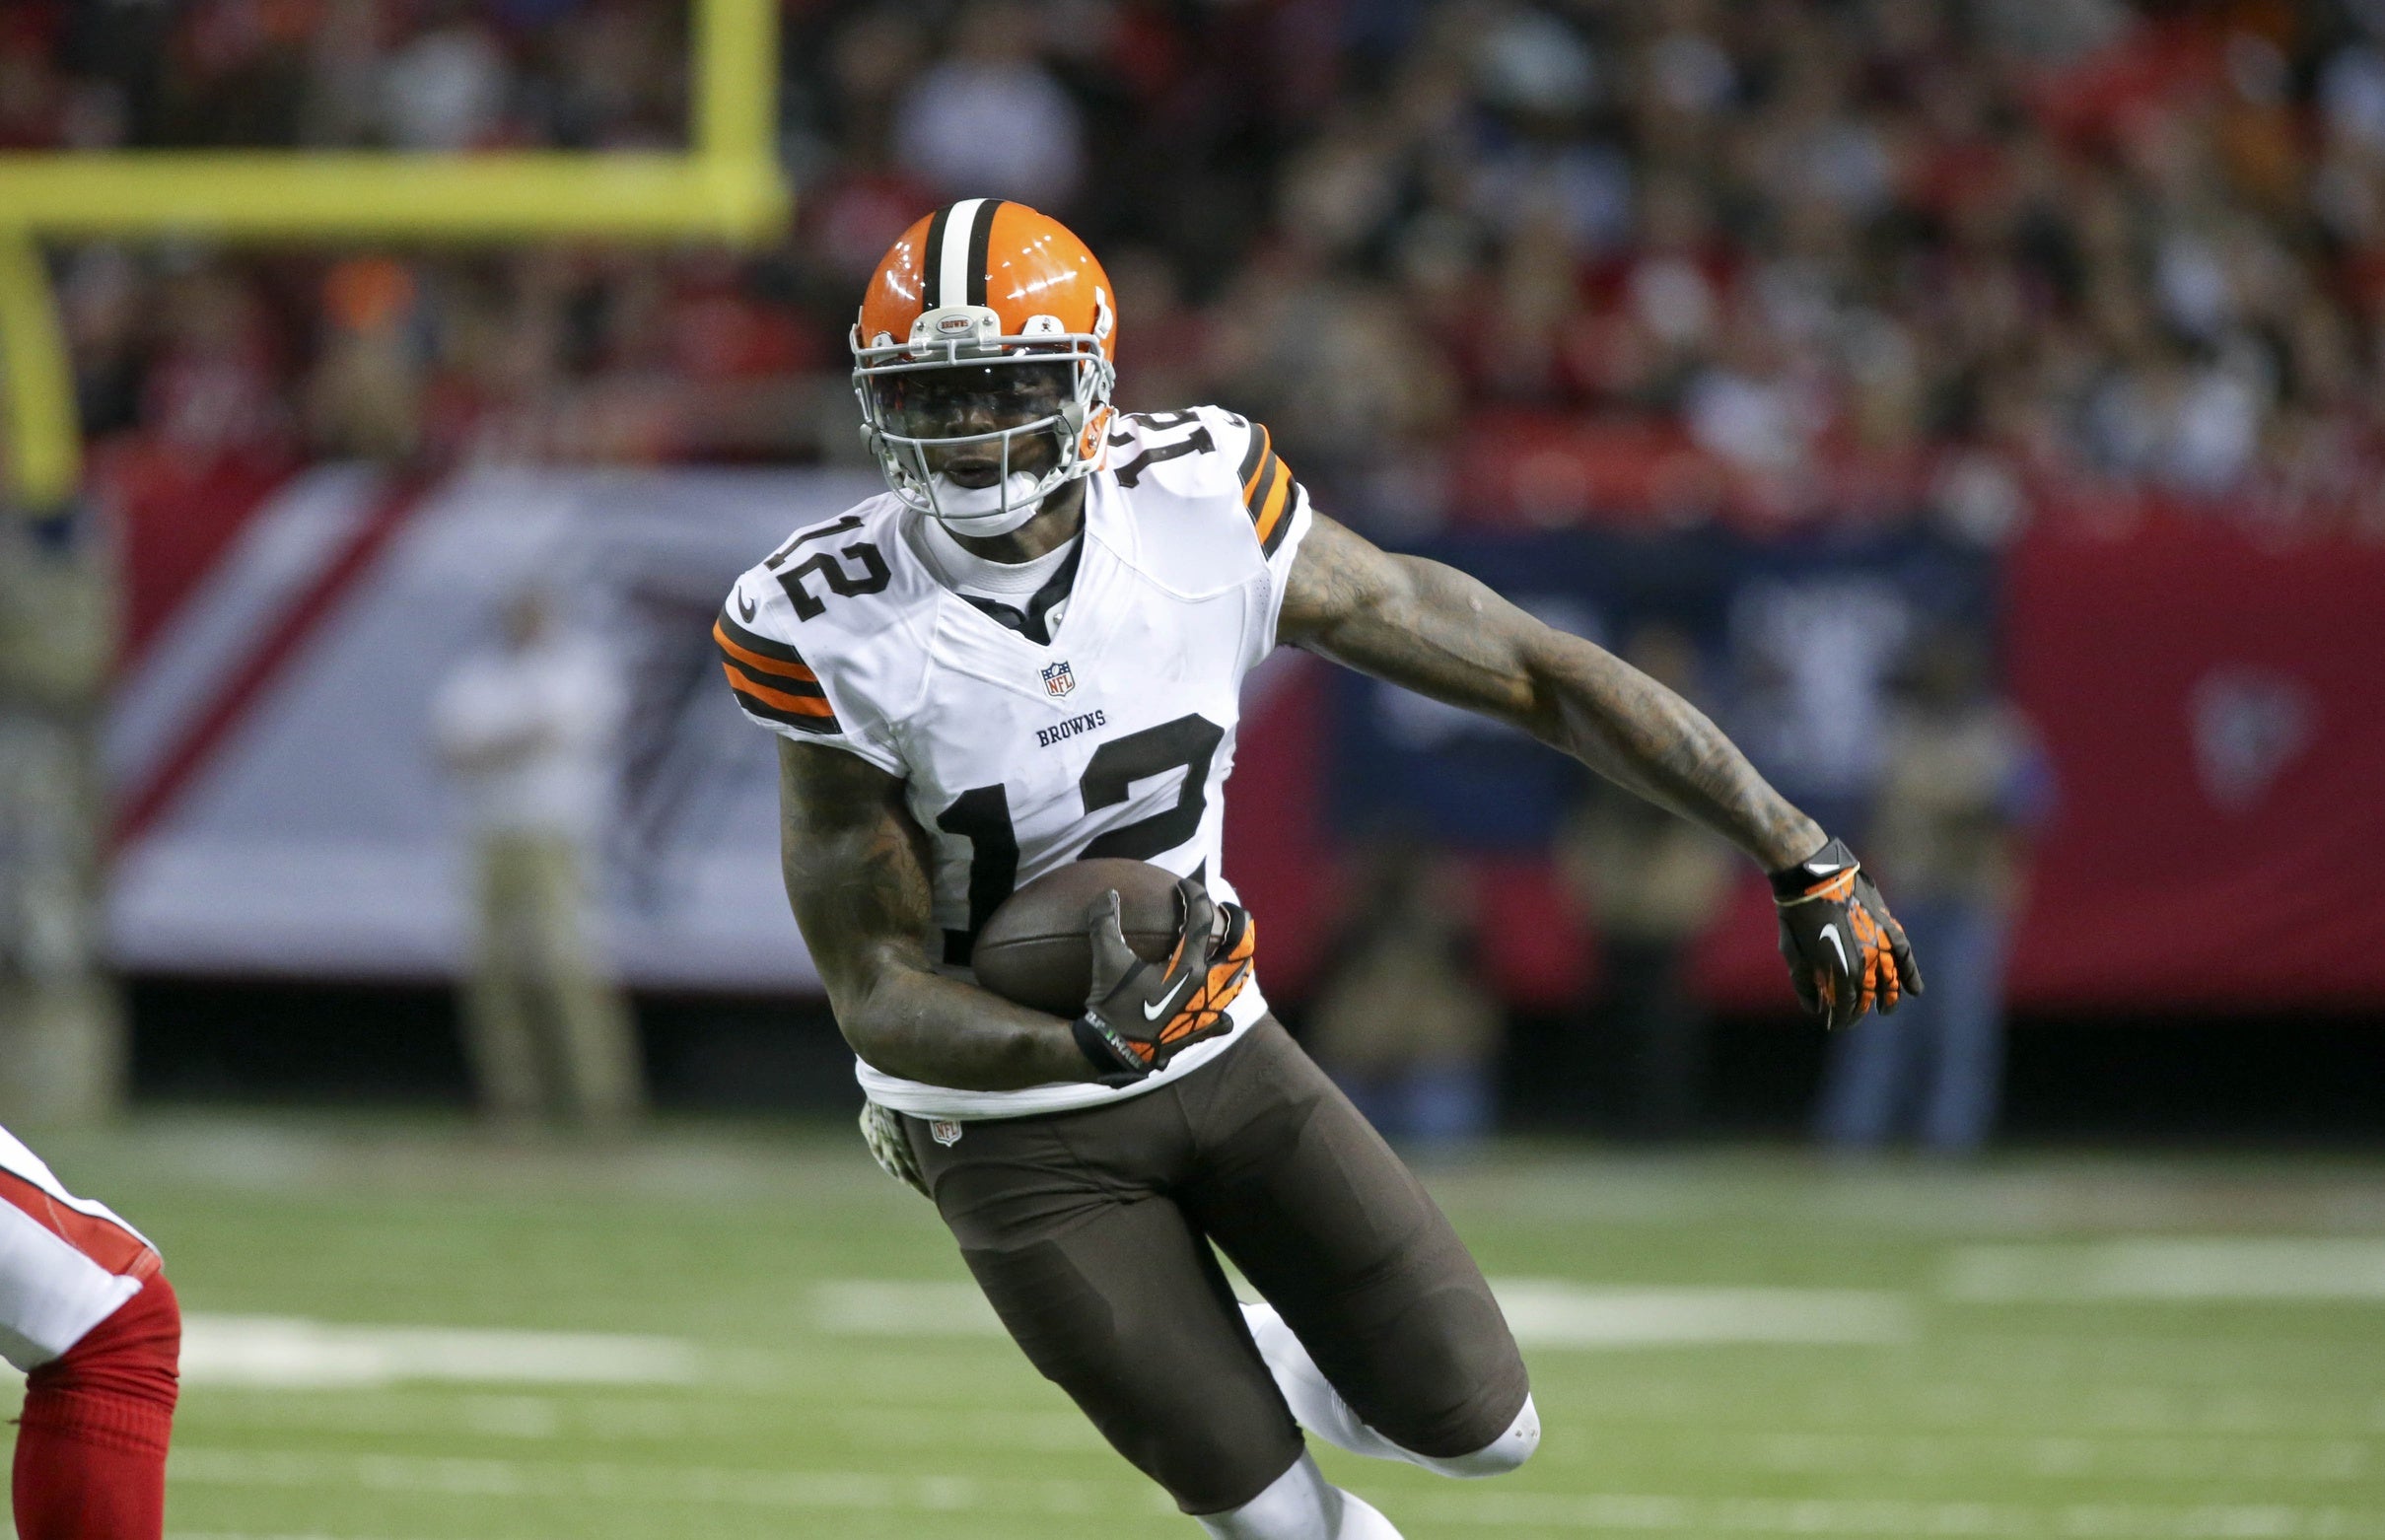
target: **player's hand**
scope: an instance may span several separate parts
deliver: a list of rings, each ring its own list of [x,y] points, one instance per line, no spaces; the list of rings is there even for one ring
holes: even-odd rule
[[[1086,917],[1092,950],[1091,984],[1087,1011],[1073,1022],[1079,1047],[1099,1070],[1102,1084],[1127,1085],[1164,1068],[1174,1055],[1190,1045],[1231,1030],[1227,1009],[1248,979],[1255,950],[1255,929],[1248,913],[1235,904],[1216,904],[1197,881],[1187,878],[1176,883],[1181,919],[1177,945],[1163,964],[1145,963],[1125,943],[1118,893],[1109,891],[1091,905]]]
[[[899,1114],[872,1100],[866,1101],[860,1116],[860,1129],[870,1153],[884,1172],[907,1185],[924,1197],[931,1195],[902,1127]]]
[[[1874,1005],[1883,1015],[1894,1012],[1904,994],[1920,995],[1925,988],[1906,935],[1890,914],[1878,890],[1843,841],[1834,839],[1805,861],[1770,875],[1780,916],[1780,948],[1798,998],[1809,1013],[1825,1015],[1831,1029],[1850,1026]]]

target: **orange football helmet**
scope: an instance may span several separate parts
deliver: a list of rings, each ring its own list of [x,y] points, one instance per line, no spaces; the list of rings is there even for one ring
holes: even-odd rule
[[[966,534],[1000,534],[1023,525],[1057,487],[1097,467],[1111,415],[1117,315],[1108,278],[1085,244],[1057,221],[1021,204],[994,198],[962,199],[920,219],[896,241],[869,282],[850,340],[864,435],[891,489],[904,503]],[[930,453],[998,443],[1001,478],[985,489],[959,486],[931,461]],[[1033,435],[1050,435],[1056,451],[1049,468],[1013,471],[1014,448]]]

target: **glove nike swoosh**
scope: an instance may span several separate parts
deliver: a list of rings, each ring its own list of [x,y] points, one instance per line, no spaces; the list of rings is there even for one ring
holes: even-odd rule
[[[1838,956],[1842,969],[1853,972],[1835,926],[1835,923],[1823,926],[1820,936],[1829,943]]]
[[[1196,980],[1189,975],[1179,981],[1178,986],[1156,1005],[1146,1004],[1142,1008],[1146,1021],[1157,1021],[1173,1014],[1174,1006],[1184,993]]]

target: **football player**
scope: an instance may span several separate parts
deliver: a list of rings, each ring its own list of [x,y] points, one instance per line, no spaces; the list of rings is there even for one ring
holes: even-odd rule
[[[71,1196],[37,1155],[0,1129],[0,1356],[28,1375],[13,1468],[13,1512],[20,1540],[154,1540],[163,1532],[165,1465],[177,1388],[181,1326],[177,1303],[153,1246],[103,1204]]]
[[[1122,415],[1110,404],[1119,317],[1103,268],[1068,229],[1017,202],[968,198],[917,221],[871,278],[851,338],[864,434],[889,489],[837,518],[802,528],[737,581],[714,632],[737,705],[779,735],[784,880],[869,1096],[863,1129],[880,1162],[931,1196],[986,1295],[1030,1361],[1213,1536],[1244,1540],[1392,1540],[1391,1522],[1319,1475],[1300,1435],[1455,1476],[1491,1476],[1523,1463],[1540,1435],[1522,1361],[1481,1272],[1423,1187],[1269,1015],[1251,970],[1255,932],[1220,867],[1220,836],[1243,675],[1277,645],[1291,644],[1524,729],[1638,793],[1727,837],[1774,875],[1785,952],[1799,996],[1840,1026],[1921,985],[1902,935],[1848,850],[1774,792],[1705,716],[1593,645],[1544,626],[1459,571],[1380,550],[1316,511],[1263,426],[1214,406]],[[1139,963],[1120,939],[1114,895],[1087,916],[1096,962],[1091,999],[1073,1021],[1020,1007],[976,987],[967,968],[973,932],[1017,885],[1082,857],[1137,858],[1178,875],[1182,936],[1167,966]],[[1215,1252],[1232,1260],[1267,1302],[1238,1307]]]

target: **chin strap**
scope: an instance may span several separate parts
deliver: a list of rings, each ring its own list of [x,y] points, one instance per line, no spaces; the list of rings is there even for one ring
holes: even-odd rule
[[[1041,510],[1043,497],[1036,494],[1040,478],[1022,471],[1009,473],[1003,480],[985,488],[962,488],[940,472],[932,477],[930,487],[934,518],[955,533],[977,537],[990,537],[1010,533],[1033,519]],[[992,508],[972,509],[966,505],[989,498],[995,503]]]

